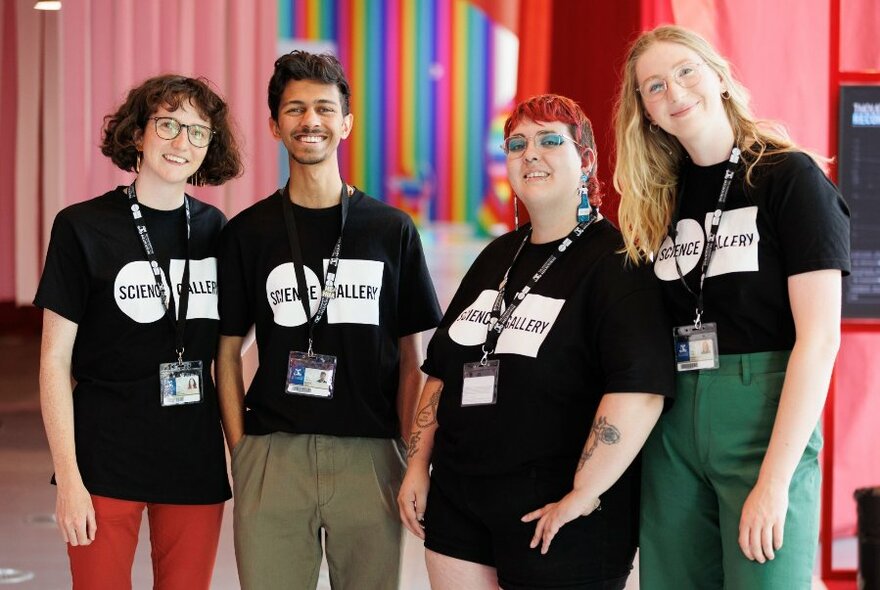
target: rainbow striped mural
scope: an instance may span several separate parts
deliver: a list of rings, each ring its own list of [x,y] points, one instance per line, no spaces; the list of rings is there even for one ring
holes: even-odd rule
[[[501,98],[495,88],[495,34],[500,27],[466,0],[279,0],[279,39],[333,42],[352,86],[352,110],[356,118],[353,133],[340,149],[343,177],[372,195],[410,212],[418,221],[488,222],[483,201],[492,188],[488,175],[489,154],[486,148],[495,107]]]

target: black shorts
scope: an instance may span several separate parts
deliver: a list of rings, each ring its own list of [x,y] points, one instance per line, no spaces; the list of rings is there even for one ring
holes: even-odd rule
[[[532,468],[520,474],[485,477],[463,476],[435,468],[432,474],[425,518],[426,548],[442,555],[494,567],[503,590],[516,590],[562,588],[569,590],[622,590],[631,570],[638,538],[638,481],[620,481],[603,500],[603,509],[570,522],[559,530],[546,555],[541,555],[540,548],[531,549],[529,545],[537,523],[524,523],[519,519],[529,512],[560,499],[572,489],[573,474],[570,469],[549,471]]]

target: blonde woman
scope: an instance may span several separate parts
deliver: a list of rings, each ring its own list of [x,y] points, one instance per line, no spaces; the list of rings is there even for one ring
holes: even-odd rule
[[[703,38],[681,27],[665,26],[640,35],[628,53],[615,119],[618,153],[614,184],[621,194],[620,220],[629,259],[637,264],[653,258],[675,328],[669,345],[676,347],[677,401],[658,423],[645,448],[642,503],[640,573],[643,587],[713,589],[808,588],[817,541],[820,478],[817,457],[822,442],[818,424],[839,342],[841,275],[849,272],[849,211],[837,190],[812,159],[773,126],[755,119],[748,109],[748,92],[732,77],[728,63]]]

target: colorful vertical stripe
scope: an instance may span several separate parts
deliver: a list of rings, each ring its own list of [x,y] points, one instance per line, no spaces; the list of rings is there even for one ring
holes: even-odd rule
[[[284,31],[280,38],[286,38],[313,40],[335,40],[337,32],[338,1],[334,0],[283,0],[278,3],[279,22],[284,24],[280,31]]]
[[[487,169],[490,156],[486,150],[493,113],[493,70],[492,33],[497,25],[467,0],[278,0],[280,38],[334,41],[352,87],[353,131],[340,153],[343,177],[372,195],[407,210],[420,221],[480,222],[484,195],[491,190]]]

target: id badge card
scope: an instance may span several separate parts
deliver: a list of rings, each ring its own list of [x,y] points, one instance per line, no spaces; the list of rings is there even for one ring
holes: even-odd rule
[[[180,362],[162,363],[159,368],[160,376],[160,399],[162,407],[167,407],[198,403],[203,400],[202,387],[202,360]]]
[[[333,397],[334,384],[337,361],[336,356],[316,354],[309,356],[306,352],[292,351],[289,355],[289,360],[285,392],[294,395],[301,395],[319,398],[329,399]]]
[[[674,327],[673,332],[677,372],[682,372],[703,369],[719,369],[719,361],[717,331],[717,324],[713,323],[704,323],[699,330],[692,325]]]
[[[500,360],[490,360],[483,364],[481,362],[465,363],[463,371],[462,407],[496,404],[497,398],[497,387],[500,364]]]

